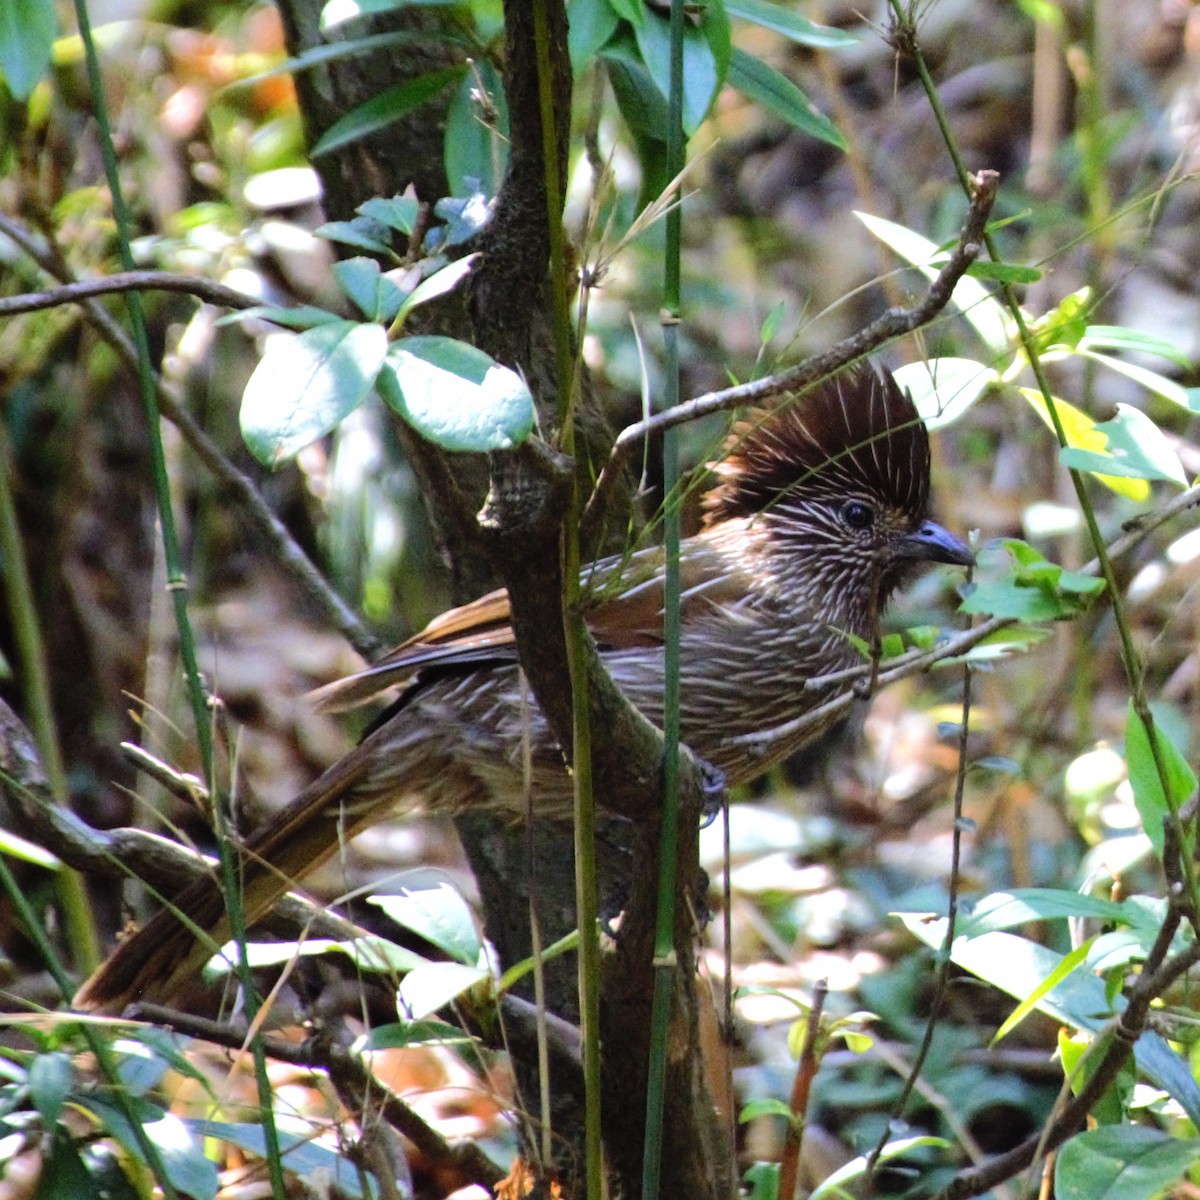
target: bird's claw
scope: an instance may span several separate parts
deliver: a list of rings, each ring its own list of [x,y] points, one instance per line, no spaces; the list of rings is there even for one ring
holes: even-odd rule
[[[727,782],[725,774],[720,768],[705,760],[699,760],[702,783],[702,802],[700,828],[708,828],[721,812],[725,803]]]

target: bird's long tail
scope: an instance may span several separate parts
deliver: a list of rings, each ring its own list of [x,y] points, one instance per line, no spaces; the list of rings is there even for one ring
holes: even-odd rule
[[[238,857],[242,909],[248,924],[260,919],[296,882],[332,856],[345,840],[381,817],[381,798],[367,790],[368,802],[356,790],[371,769],[374,750],[369,739],[336,763],[251,837]],[[196,980],[202,967],[230,937],[228,901],[214,872],[193,881],[136,933],[125,940],[82,986],[73,1001],[77,1008],[117,1015],[134,1002],[169,1003],[186,985]]]

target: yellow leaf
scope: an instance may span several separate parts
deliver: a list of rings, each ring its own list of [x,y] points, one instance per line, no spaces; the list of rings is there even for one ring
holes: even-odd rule
[[[1080,409],[1055,396],[1055,405],[1069,446],[1101,454],[1107,454],[1107,441],[1104,434],[1096,430],[1096,423]],[[1118,494],[1134,501],[1145,501],[1150,495],[1150,484],[1144,479],[1093,473],[1095,478]],[[1052,432],[1054,428],[1046,403],[1040,391],[1024,387],[1017,389]]]

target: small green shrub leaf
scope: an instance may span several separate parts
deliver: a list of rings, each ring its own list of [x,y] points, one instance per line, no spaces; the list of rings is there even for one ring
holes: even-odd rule
[[[1094,350],[1098,349],[1119,350],[1149,354],[1164,358],[1185,369],[1190,369],[1192,365],[1190,358],[1171,343],[1159,337],[1140,331],[1120,326],[1092,325],[1087,327],[1084,337],[1079,344],[1081,349]]]
[[[462,993],[491,978],[486,970],[455,962],[440,962],[427,964],[411,972],[401,981],[398,998],[399,1012],[407,1019],[419,1019],[432,1015]]]
[[[420,208],[417,198],[411,195],[400,195],[388,198],[376,197],[368,200],[358,207],[357,213],[366,219],[375,221],[406,236],[410,235],[415,228]]]
[[[1128,706],[1125,749],[1130,783],[1143,827],[1157,854],[1161,859],[1164,843],[1163,821],[1172,810],[1176,810],[1190,798],[1197,785],[1197,778],[1192,768],[1160,724],[1154,724],[1154,741],[1161,759],[1167,787],[1165,792],[1152,747],[1150,732],[1135,709],[1131,698]]]
[[[393,921],[430,942],[458,961],[473,966],[478,960],[481,946],[477,928],[470,909],[463,897],[445,880],[434,880],[432,886],[427,879],[412,887],[403,886],[398,893],[373,895],[368,900],[383,910]]]
[[[1126,1124],[1102,1126],[1077,1135],[1060,1148],[1055,1166],[1054,1191],[1059,1200],[1148,1200],[1184,1176],[1200,1156],[1200,1140],[1176,1138],[1167,1133],[1142,1126]]]
[[[240,420],[243,437],[252,453],[263,465],[276,466],[336,426],[367,398],[387,354],[387,335],[381,325],[340,321],[324,324],[294,336],[281,335],[270,343],[243,392]]]
[[[739,1112],[739,1123],[745,1123],[763,1116],[781,1117],[790,1123],[794,1121],[795,1117],[790,1107],[783,1101],[772,1098],[762,1098],[748,1101]]]
[[[568,9],[569,24],[568,33],[568,48],[573,69],[577,75],[597,54],[613,35],[616,30],[619,20],[617,10],[606,0],[571,0]]]
[[[390,279],[383,275],[378,262],[370,258],[356,257],[336,262],[333,267],[333,273],[343,291],[368,321],[390,322],[400,310],[406,298],[398,286]]]
[[[524,441],[532,429],[534,413],[532,396],[521,377],[468,344],[443,337],[426,336],[401,339],[390,347],[378,380],[379,392],[387,404],[424,436],[447,450],[483,452],[507,448]]]
[[[826,1178],[817,1188],[810,1193],[809,1200],[819,1200],[823,1197],[842,1194],[844,1185],[862,1176],[866,1171],[868,1156],[862,1155],[845,1164]],[[946,1149],[951,1145],[946,1139],[930,1136],[918,1136],[889,1142],[882,1150],[877,1161],[882,1163],[901,1156],[920,1148]]]
[[[42,1118],[44,1128],[50,1130],[56,1124],[64,1103],[72,1087],[73,1071],[70,1057],[66,1053],[52,1052],[37,1055],[29,1066],[27,1081],[33,1103]]]
[[[1042,278],[1042,272],[1036,268],[1022,265],[991,261],[978,261],[968,266],[968,274],[975,278],[1009,283],[1019,285],[1036,282]]]
[[[401,323],[412,309],[450,292],[473,270],[479,258],[479,254],[472,254],[453,262],[422,281],[403,302],[396,315],[397,321]]]
[[[49,66],[56,29],[55,7],[52,0],[6,0],[0,7],[0,72],[16,100],[27,100]]]
[[[1149,485],[1144,479],[1128,477],[1113,473],[1115,462],[1106,456],[1107,439],[1093,420],[1079,409],[1058,397],[1053,397],[1056,410],[1066,438],[1068,448],[1091,452],[1104,458],[1104,471],[1095,475],[1099,481],[1116,493],[1138,502],[1144,502],[1149,496]],[[1052,432],[1054,427],[1046,401],[1039,390],[1022,387],[1018,390]]]
[[[458,1044],[469,1043],[472,1039],[460,1028],[431,1018],[415,1021],[402,1021],[372,1028],[361,1043],[366,1050],[399,1049],[421,1044]]]

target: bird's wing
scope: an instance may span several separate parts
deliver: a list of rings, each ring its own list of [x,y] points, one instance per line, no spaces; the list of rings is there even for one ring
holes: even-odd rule
[[[315,691],[311,697],[320,711],[338,711],[364,704],[432,669],[473,669],[489,665],[511,665],[518,661],[508,593],[502,589],[435,617],[425,628],[367,668]],[[661,644],[664,583],[662,550],[652,549],[602,560],[585,569],[586,620],[601,650]],[[680,559],[684,614],[700,605],[725,602],[745,593],[745,581],[702,542],[694,546]]]

